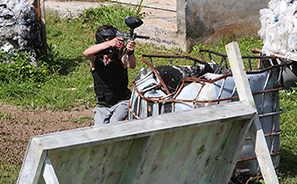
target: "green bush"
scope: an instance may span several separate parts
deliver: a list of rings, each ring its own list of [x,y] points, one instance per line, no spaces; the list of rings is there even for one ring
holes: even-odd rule
[[[43,61],[39,61],[35,64],[30,63],[30,60],[28,55],[27,52],[23,52],[18,51],[11,53],[1,53],[0,56],[0,81],[7,82],[14,80],[26,81],[30,80],[36,82],[43,82],[48,76],[48,69],[46,63]],[[7,62],[9,63],[4,63]]]

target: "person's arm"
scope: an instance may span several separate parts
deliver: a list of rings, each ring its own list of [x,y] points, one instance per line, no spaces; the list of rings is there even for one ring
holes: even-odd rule
[[[136,66],[136,58],[134,54],[134,50],[136,45],[135,41],[132,41],[128,40],[128,43],[126,47],[127,49],[125,53],[123,54],[122,59],[122,60],[124,67],[128,67],[132,69],[134,69]]]
[[[90,64],[92,69],[96,68],[95,67],[95,63],[94,63],[96,59],[96,54],[110,47],[119,47],[122,43],[123,39],[121,38],[113,38],[115,39],[98,44],[92,46],[85,50],[83,54],[86,59],[91,61]]]

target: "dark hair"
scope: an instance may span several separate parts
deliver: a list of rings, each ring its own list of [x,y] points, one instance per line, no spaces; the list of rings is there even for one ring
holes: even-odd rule
[[[104,30],[111,30],[117,29],[112,25],[108,24],[107,25],[103,25],[98,28],[96,34],[95,33],[96,41],[97,45],[99,43],[105,42],[107,37],[105,34],[102,33],[106,31]],[[110,31],[107,31],[108,32]]]
[[[103,25],[98,28],[96,33],[97,33],[106,29],[116,28],[112,25],[110,24],[106,24],[108,25]]]

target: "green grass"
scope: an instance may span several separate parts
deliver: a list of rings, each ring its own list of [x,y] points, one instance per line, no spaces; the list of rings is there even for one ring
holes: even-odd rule
[[[95,30],[99,23],[93,20],[100,15],[101,21],[107,23],[109,19],[111,23],[116,25],[123,31],[128,31],[123,21],[127,14],[121,16],[105,17],[101,13],[103,12],[95,9],[86,10],[85,17],[77,20],[62,20],[58,17],[54,15],[46,15],[47,34],[47,40],[51,51],[42,57],[48,63],[50,71],[47,78],[42,82],[37,82],[33,80],[23,80],[14,78],[10,78],[5,82],[0,82],[0,100],[15,105],[21,105],[26,108],[31,109],[57,109],[67,110],[73,107],[93,107],[95,103],[95,97],[93,91],[93,87],[89,87],[93,82],[92,76],[90,72],[89,62],[84,59],[83,55],[83,51],[95,43]],[[285,178],[281,180],[281,183],[297,183],[297,155],[297,129],[296,121],[297,117],[296,109],[297,105],[296,101],[297,97],[293,92],[289,95],[285,93],[281,93],[280,98],[280,106],[286,112],[280,117],[281,128],[284,132],[281,136],[280,142],[282,154],[279,168]],[[132,89],[131,84],[137,75],[140,69],[147,66],[142,62],[140,58],[142,54],[176,55],[188,55],[199,59],[198,54],[198,49],[210,49],[221,53],[225,53],[225,45],[234,40],[222,40],[218,45],[195,45],[191,53],[186,53],[179,49],[167,49],[164,47],[157,47],[152,44],[138,44],[135,53],[137,60],[137,67],[133,70],[129,69],[129,88]],[[0,163],[0,183],[15,183],[20,167],[8,164],[4,164]],[[251,48],[262,48],[262,41],[256,35],[248,38],[242,38],[237,40],[239,44],[242,55],[252,55]],[[162,59],[154,60],[155,65],[160,65],[169,64],[168,60]],[[181,60],[175,60],[173,64],[180,65],[191,65],[192,63]],[[112,7],[105,7],[105,11],[111,11]],[[120,12],[122,8],[117,7],[113,9]],[[142,16],[140,11],[136,16]],[[76,120],[79,123],[84,120]]]
[[[3,184],[12,184],[16,183],[18,176],[18,174],[21,168],[21,166],[17,166],[12,164],[8,164],[0,162],[0,183]]]
[[[293,92],[289,92],[283,91],[280,95],[280,107],[285,111],[280,117],[280,128],[284,132],[280,137],[281,157],[279,170],[282,172],[284,178],[283,183],[290,184],[297,183],[297,140],[296,142],[297,136],[297,116],[296,112],[297,106],[297,95],[294,90]]]

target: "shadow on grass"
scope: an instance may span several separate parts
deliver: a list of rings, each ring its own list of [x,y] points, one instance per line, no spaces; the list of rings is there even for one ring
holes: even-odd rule
[[[68,59],[69,58],[62,58],[56,59],[53,61],[46,61],[53,73],[58,73],[60,75],[66,75],[70,73],[81,63],[86,62],[84,58],[81,55],[80,57]]]
[[[282,147],[281,150],[282,153],[280,155],[280,164],[278,168],[281,173],[282,173],[284,178],[296,178],[297,176],[297,155],[296,155],[289,149],[285,147]]]
[[[85,62],[85,60],[83,56],[79,56],[72,58],[62,58],[64,57],[60,55],[59,51],[56,51],[53,45],[51,44],[47,46],[47,50],[41,50],[38,57],[39,59],[45,62],[52,73],[57,73],[60,75],[66,75],[68,74],[76,68],[80,63]]]
[[[61,64],[60,65],[61,68],[60,68],[58,72],[59,72],[60,75],[66,75],[73,71],[79,64],[80,63],[84,62],[82,57],[77,57],[79,58],[65,59],[60,59]]]

